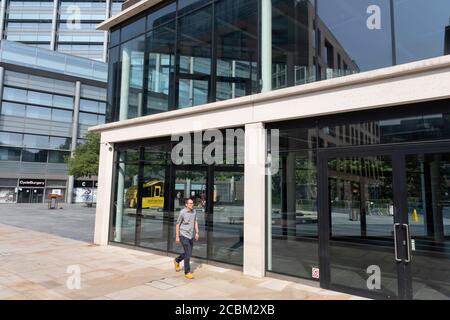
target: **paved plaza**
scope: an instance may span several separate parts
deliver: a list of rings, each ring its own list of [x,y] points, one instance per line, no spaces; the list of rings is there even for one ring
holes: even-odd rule
[[[172,258],[162,254],[156,254],[112,246],[101,247],[92,244],[94,209],[75,206],[56,211],[51,211],[42,206],[29,206],[17,206],[2,206],[0,212],[0,299],[182,299],[300,299],[348,300],[360,298],[307,285],[270,278],[261,279],[244,276],[242,272],[209,265],[193,260],[195,280],[186,280],[182,272],[176,273],[173,269]]]

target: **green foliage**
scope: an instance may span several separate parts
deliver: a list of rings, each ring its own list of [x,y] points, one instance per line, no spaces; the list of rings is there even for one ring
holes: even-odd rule
[[[85,143],[78,146],[77,147],[74,153],[74,158],[67,158],[69,176],[70,175],[77,177],[89,177],[96,176],[98,173],[99,164],[100,142],[100,133],[92,132],[88,132],[85,137],[86,141]]]

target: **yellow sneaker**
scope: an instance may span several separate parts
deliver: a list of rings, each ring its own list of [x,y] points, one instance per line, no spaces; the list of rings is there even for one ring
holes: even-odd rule
[[[188,279],[194,279],[194,277],[192,273],[188,273],[184,275],[186,276],[185,277]]]
[[[175,271],[178,272],[182,269],[181,268],[180,263],[177,262],[175,257],[174,261]]]

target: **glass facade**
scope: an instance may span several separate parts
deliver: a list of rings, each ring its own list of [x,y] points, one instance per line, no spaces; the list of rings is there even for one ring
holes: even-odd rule
[[[194,245],[193,255],[200,258],[239,265],[243,264],[243,232],[244,178],[243,165],[237,161],[224,164],[221,160],[214,163],[185,158],[180,163],[175,157],[173,152],[178,144],[168,139],[151,140],[131,145],[118,146],[116,150],[115,175],[115,197],[111,220],[110,241],[128,244],[172,253],[179,252],[180,247],[175,244],[175,227],[179,212],[184,206],[184,198],[194,199],[194,207],[198,215],[200,238]],[[191,143],[189,148],[200,148],[202,155],[208,146]],[[230,139],[234,142],[234,155],[239,154],[242,159],[242,149],[236,149],[237,140]]]
[[[55,7],[54,0],[26,1],[8,0],[6,6],[5,39],[12,41],[16,41],[43,48],[100,61],[104,61],[105,32],[96,30],[96,25],[120,11],[123,0],[68,1],[62,0],[57,1]],[[111,7],[107,10],[108,1]]]
[[[258,43],[258,1],[253,0],[239,1],[220,0],[222,1],[182,1],[169,3],[159,7],[111,32],[110,55],[110,91],[108,111],[108,121],[123,120],[156,113],[214,102],[247,95],[258,92],[258,50],[254,50]]]
[[[450,3],[445,0],[439,0],[431,3],[415,0],[397,2],[388,0],[344,0],[340,1],[328,0],[305,1],[287,0],[272,0],[272,11],[262,19],[260,2],[255,0],[235,1],[228,0],[192,1],[177,0],[155,7],[111,30],[109,81],[111,95],[108,104],[108,122],[116,121],[248,95],[260,92],[264,82],[270,82],[269,88],[276,89],[304,84],[448,54],[450,53],[450,42],[448,14]],[[272,68],[271,79],[262,79],[261,67],[263,54],[270,50]],[[262,46],[262,38],[268,38],[260,32],[265,25],[270,25],[272,31],[270,36],[272,47]],[[122,92],[128,92],[125,98]]]
[[[64,182],[64,187],[54,186],[65,195],[67,172],[66,160],[74,146],[72,144],[72,131],[77,129],[76,143],[84,143],[84,136],[90,126],[105,123],[107,66],[105,61],[108,38],[107,32],[96,30],[96,25],[120,11],[123,0],[105,0],[81,1],[51,0],[29,1],[6,0],[5,5],[5,13],[2,26],[3,36],[0,47],[0,59],[5,75],[0,81],[1,98],[0,105],[0,177],[16,177],[15,182],[12,186],[4,186],[9,190],[0,190],[0,203],[4,194],[6,202],[43,202],[51,192],[53,185],[40,189],[26,188],[17,191],[18,180],[32,176],[44,180],[50,177]],[[75,97],[80,94],[80,112],[76,114]],[[76,81],[81,81],[81,91],[76,93]],[[78,196],[75,189],[74,200]]]
[[[298,120],[269,124],[270,131],[276,130],[279,135],[279,155],[274,154],[269,150],[272,174],[267,176],[268,217],[267,236],[267,271],[315,280],[320,275],[321,286],[377,298],[438,299],[449,299],[448,265],[450,261],[448,250],[448,167],[447,162],[450,137],[449,126],[449,99],[367,112],[357,112],[305,120]],[[368,278],[375,267],[381,278],[380,286],[370,286]]]
[[[66,179],[67,171],[67,159],[70,155],[72,148],[72,130],[74,119],[76,88],[75,81],[63,80],[13,71],[6,69],[4,73],[2,99],[0,107],[0,168],[0,177],[13,175],[21,179],[31,175],[45,180],[48,177]],[[82,141],[89,126],[105,123],[106,101],[106,88],[89,84],[82,83],[80,89],[80,110],[78,114],[78,127],[77,140]],[[24,190],[9,188],[5,194],[8,202],[42,202],[47,200],[47,196],[53,189],[58,190],[65,196],[65,179],[63,188],[57,186],[44,189],[23,188]]]

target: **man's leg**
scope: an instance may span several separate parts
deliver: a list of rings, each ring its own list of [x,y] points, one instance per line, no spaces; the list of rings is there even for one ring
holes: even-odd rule
[[[185,274],[191,273],[190,272],[190,258],[192,254],[192,247],[191,242],[189,239],[185,238],[183,240],[183,245],[185,253],[184,260],[184,266]]]
[[[175,259],[177,263],[179,263],[184,260],[185,257],[185,253],[184,252]],[[184,250],[184,245],[183,248]]]

